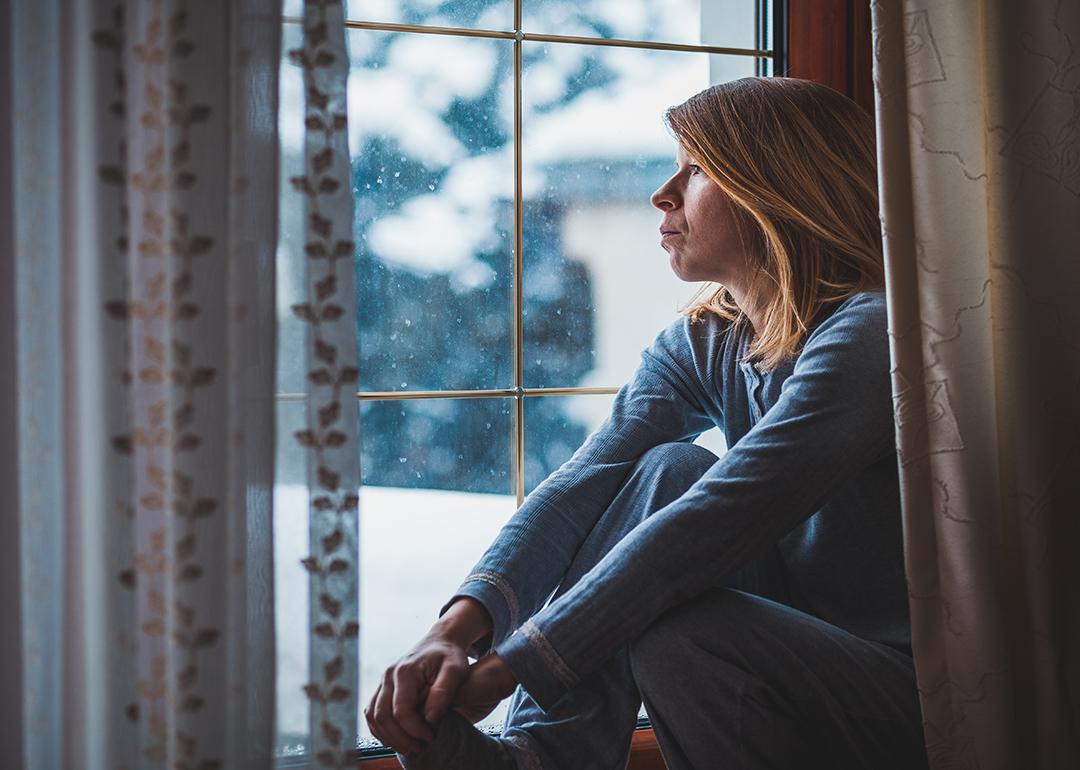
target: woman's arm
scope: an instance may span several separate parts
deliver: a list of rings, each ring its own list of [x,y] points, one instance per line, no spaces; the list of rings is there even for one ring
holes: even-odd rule
[[[466,650],[478,657],[516,628],[521,618],[531,616],[554,590],[590,529],[610,502],[639,457],[656,444],[692,438],[720,420],[719,394],[711,379],[723,340],[717,320],[692,325],[683,318],[663,331],[645,353],[635,377],[617,394],[611,416],[560,469],[535,490],[506,526],[423,639],[385,672],[381,684],[364,713],[373,734],[388,746],[408,754],[433,736],[427,722],[437,721],[451,705],[473,716],[508,693],[516,681],[497,656],[489,656],[468,670]]]
[[[720,393],[713,378],[723,345],[727,344],[724,323],[715,317],[697,324],[683,318],[665,329],[642,355],[642,361],[632,380],[620,390],[615,399],[610,417],[560,468],[534,490],[504,528],[447,605],[466,595],[486,606],[492,617],[492,636],[473,649],[476,656],[503,639],[537,611],[556,588],[591,529],[617,493],[643,453],[662,443],[689,440],[721,421]]]
[[[638,635],[665,611],[703,592],[727,573],[755,558],[767,547],[818,510],[836,489],[894,448],[894,436],[884,302],[858,298],[839,309],[812,334],[773,408],[681,497],[646,519],[573,587],[495,649],[529,693],[545,708]]]

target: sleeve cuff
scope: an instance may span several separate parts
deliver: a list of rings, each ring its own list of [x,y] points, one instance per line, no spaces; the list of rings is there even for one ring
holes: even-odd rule
[[[517,605],[516,596],[504,579],[492,573],[474,573],[466,578],[452,597],[439,611],[440,618],[457,599],[468,597],[480,602],[487,610],[493,620],[493,632],[476,642],[468,652],[473,658],[479,658],[493,646],[506,638],[517,625]]]
[[[578,677],[555,650],[536,624],[530,620],[505,640],[495,647],[495,651],[507,665],[520,684],[545,711],[555,704],[566,692],[577,684]]]

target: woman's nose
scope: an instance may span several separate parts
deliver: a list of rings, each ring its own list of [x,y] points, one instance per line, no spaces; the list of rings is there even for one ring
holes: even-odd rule
[[[670,187],[670,182],[667,182],[650,195],[650,201],[653,206],[662,211],[668,211],[675,207],[675,197]]]

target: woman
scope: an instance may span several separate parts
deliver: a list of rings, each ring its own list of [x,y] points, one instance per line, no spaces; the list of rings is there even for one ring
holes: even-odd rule
[[[669,768],[919,768],[926,764],[910,647],[890,382],[872,120],[844,96],[812,82],[780,78],[749,78],[709,88],[666,113],[678,143],[676,172],[651,198],[662,214],[660,241],[680,279],[717,283],[687,315],[662,332],[643,354],[640,368],[616,397],[611,416],[568,461],[529,496],[417,646],[387,671],[365,714],[374,734],[399,752],[406,768],[623,768],[642,699]],[[513,692],[503,737],[485,736],[471,725]],[[720,459],[690,441],[714,424],[722,428],[730,448]],[[469,667],[466,650],[483,657]]]

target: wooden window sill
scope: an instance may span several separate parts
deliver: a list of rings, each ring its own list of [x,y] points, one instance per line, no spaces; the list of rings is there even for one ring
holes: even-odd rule
[[[654,731],[650,729],[641,729],[636,731],[632,740],[631,758],[627,770],[666,770],[666,766],[661,756],[660,751],[655,739]],[[359,770],[400,770],[400,766],[395,757],[384,757],[375,759],[363,760],[358,763]]]

